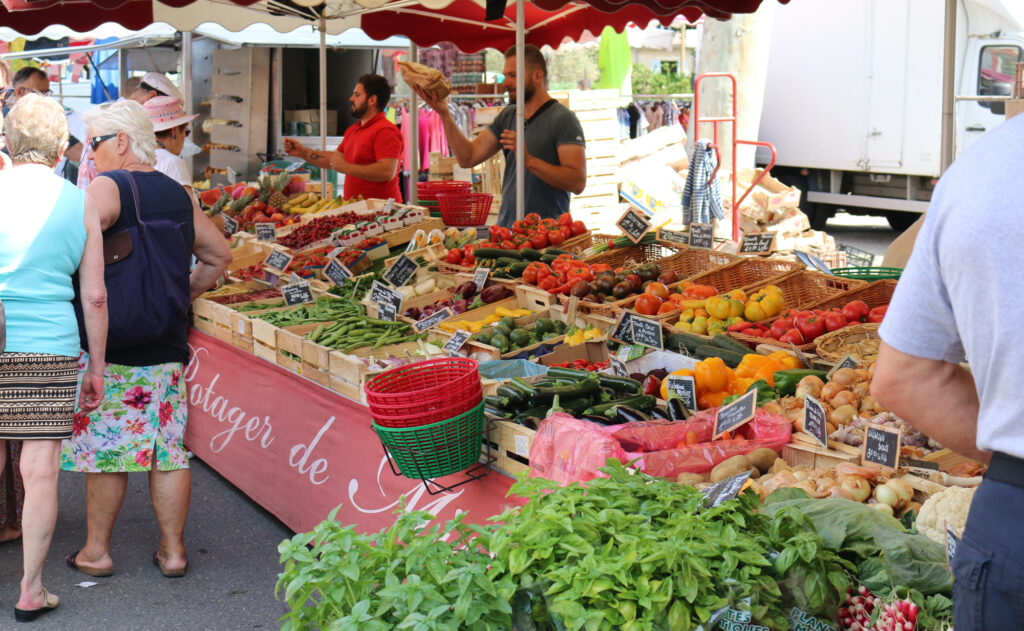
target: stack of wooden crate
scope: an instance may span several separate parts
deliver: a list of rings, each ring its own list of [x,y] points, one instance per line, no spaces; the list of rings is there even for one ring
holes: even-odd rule
[[[574,195],[570,202],[570,208],[574,216],[585,221],[589,218],[606,214],[608,208],[617,208],[619,177],[617,173],[620,161],[619,156],[621,145],[617,112],[619,91],[612,89],[581,91],[552,91],[552,96],[560,101],[576,114],[582,125],[586,142],[587,176],[586,187],[581,195]]]

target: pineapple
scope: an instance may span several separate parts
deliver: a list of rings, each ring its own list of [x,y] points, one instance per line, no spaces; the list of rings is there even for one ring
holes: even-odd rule
[[[269,196],[266,202],[268,206],[273,207],[280,209],[284,207],[287,202],[287,198],[283,194],[279,192],[275,192]]]
[[[289,183],[292,175],[288,172],[284,172],[280,174],[273,180],[272,185],[273,190],[282,194]]]
[[[257,199],[262,202],[267,203],[269,198],[274,191],[272,184],[272,180],[270,176],[264,176],[258,180],[258,194]]]

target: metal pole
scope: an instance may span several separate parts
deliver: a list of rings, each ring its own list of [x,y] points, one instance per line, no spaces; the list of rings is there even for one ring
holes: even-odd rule
[[[183,98],[183,107],[186,113],[190,113],[194,111],[193,96],[193,73],[192,69],[193,59],[193,32],[182,32],[181,73],[181,83],[180,88]],[[187,159],[189,173],[195,173],[194,156],[189,156]]]
[[[524,154],[525,140],[524,109],[525,63],[524,55],[525,41],[525,24],[524,0],[516,0],[516,81],[516,117],[515,121],[516,141],[515,155],[516,169],[516,217],[520,220],[524,219],[525,197],[524,185],[525,179],[525,158]]]
[[[118,86],[119,95],[123,97],[128,97],[123,92],[129,75],[128,60],[128,56],[123,48],[117,51],[118,58],[119,78],[119,88]]]
[[[956,27],[957,0],[945,0],[945,28],[943,58],[942,120],[941,129],[940,173],[944,173],[954,159],[955,150],[954,127],[954,112],[955,104],[954,99]]]
[[[326,18],[322,13],[319,20],[319,32],[320,36],[319,49],[319,88],[320,100],[319,125],[321,144],[321,151],[326,151],[327,95],[327,84],[326,77],[327,69],[326,46]],[[327,185],[327,172],[330,168],[321,168],[321,198],[326,200],[328,196]]]
[[[410,164],[408,165],[410,170],[407,199],[408,203],[416,203],[418,198],[419,165],[418,112],[418,95],[413,91],[410,100],[408,120],[404,123],[410,125]],[[418,63],[418,46],[410,42],[410,61]]]

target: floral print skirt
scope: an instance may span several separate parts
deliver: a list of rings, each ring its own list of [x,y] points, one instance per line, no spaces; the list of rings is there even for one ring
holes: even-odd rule
[[[168,363],[151,366],[135,367],[107,364],[104,373],[105,397],[99,408],[90,415],[75,413],[72,437],[64,441],[61,454],[61,469],[67,471],[105,473],[179,470],[188,468],[187,452],[183,443],[187,417],[187,397],[182,377],[183,363]],[[84,371],[89,355],[83,354],[79,360],[79,379]]]

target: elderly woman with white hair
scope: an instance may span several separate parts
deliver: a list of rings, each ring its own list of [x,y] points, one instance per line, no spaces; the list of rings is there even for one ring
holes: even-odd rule
[[[183,535],[190,499],[190,482],[187,453],[183,441],[188,410],[183,371],[189,359],[187,304],[214,285],[232,259],[224,237],[180,184],[154,168],[156,141],[152,124],[144,108],[133,100],[120,100],[86,112],[83,117],[99,175],[88,185],[87,194],[95,201],[104,235],[105,271],[111,317],[106,349],[106,405],[90,415],[76,415],[73,435],[61,452],[61,469],[87,473],[87,540],[82,548],[65,559],[71,567],[92,576],[110,576],[115,572],[110,550],[112,529],[123,502],[129,472],[146,472],[161,536],[153,561],[166,578],[184,576],[188,565]],[[167,282],[168,295],[157,304],[140,304],[152,280]],[[163,255],[143,266],[137,252],[150,252],[155,244],[163,247]],[[129,314],[140,314],[133,327],[124,326]],[[83,358],[103,349],[90,346]],[[136,227],[145,224],[144,239]],[[199,262],[190,270],[192,254]]]
[[[53,99],[27,94],[13,107],[3,126],[13,167],[0,172],[0,276],[0,296],[6,315],[6,347],[0,355],[0,442],[23,440],[19,466],[24,480],[23,538],[24,574],[15,614],[17,621],[30,621],[56,608],[60,600],[43,588],[41,574],[56,520],[60,441],[71,436],[75,409],[76,377],[81,383],[80,409],[87,413],[97,408],[103,396],[103,370],[107,318],[103,271],[102,237],[97,209],[83,192],[53,173],[68,144],[68,126],[61,106]],[[77,272],[87,344],[98,349],[79,376],[80,331],[71,302],[74,294],[72,275]],[[0,460],[6,453],[6,445],[1,445]]]

